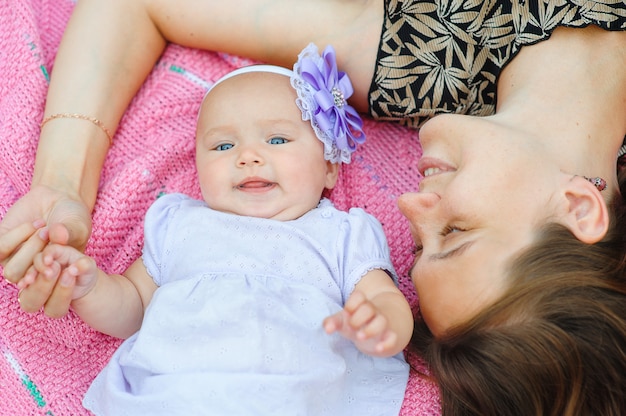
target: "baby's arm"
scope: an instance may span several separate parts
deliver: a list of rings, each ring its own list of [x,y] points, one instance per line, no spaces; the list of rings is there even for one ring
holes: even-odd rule
[[[406,299],[385,271],[377,269],[367,273],[360,281],[344,306],[343,310],[329,317],[324,320],[324,327],[327,333],[338,331],[341,335],[353,341],[359,350],[370,355],[383,357],[395,355],[404,349],[409,342],[413,329],[413,314]]]
[[[35,258],[34,268],[38,274],[36,279],[58,280],[61,285],[73,288],[72,292],[71,305],[75,312],[88,324],[98,331],[120,338],[127,338],[140,328],[144,311],[157,287],[140,259],[131,265],[123,275],[109,275],[98,268],[94,260],[72,247],[52,244]]]

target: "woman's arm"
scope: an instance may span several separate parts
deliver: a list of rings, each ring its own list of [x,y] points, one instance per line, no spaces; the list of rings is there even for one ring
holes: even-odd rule
[[[51,74],[51,80],[48,92],[44,118],[53,114],[76,113],[100,120],[109,131],[114,132],[125,110],[163,51],[166,43],[144,8],[142,2],[111,0],[82,0],[77,2],[60,45]],[[100,174],[109,143],[104,131],[93,123],[84,120],[69,118],[60,118],[49,121],[42,127],[32,185],[44,185],[67,193],[83,201],[91,211],[95,202]]]
[[[336,49],[339,69],[348,73],[354,85],[355,92],[351,99],[351,104],[360,111],[367,111],[367,96],[373,75],[383,21],[384,9],[384,0],[239,0],[235,8],[231,3],[221,0],[154,0],[147,3],[147,9],[156,26],[166,39],[177,44],[202,49],[225,52],[291,68],[303,48],[313,41],[321,50],[330,44]]]
[[[57,114],[74,113],[97,119],[113,133],[123,113],[165,47],[165,42],[140,2],[81,0],[77,4],[61,43],[52,73],[46,104],[45,117]],[[94,206],[102,167],[110,143],[102,128],[90,121],[73,118],[57,118],[49,121],[42,127],[30,191],[8,211],[0,225],[0,259],[4,267],[4,275],[9,281],[18,282],[31,264],[33,258],[46,245],[48,237],[52,242],[71,245],[83,250],[91,233],[91,212]],[[25,223],[33,223],[42,219],[47,226],[45,236],[38,233],[17,239],[10,232]],[[23,295],[27,301],[37,284],[24,290]]]

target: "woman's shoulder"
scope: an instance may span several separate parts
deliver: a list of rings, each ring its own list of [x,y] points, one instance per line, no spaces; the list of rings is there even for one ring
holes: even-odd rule
[[[494,114],[497,80],[501,71],[516,55],[522,47],[549,39],[552,32],[559,26],[584,27],[593,24],[608,30],[626,30],[626,4],[622,1],[588,2],[570,1],[548,2],[479,2],[467,0],[455,0],[448,2],[436,1],[418,6],[416,1],[400,1],[386,2],[385,22],[369,97],[370,111],[375,118],[400,120],[411,127],[418,127],[429,118],[437,114],[449,112],[483,116]]]

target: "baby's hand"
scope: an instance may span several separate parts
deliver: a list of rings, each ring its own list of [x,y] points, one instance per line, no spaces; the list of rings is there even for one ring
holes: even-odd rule
[[[38,310],[38,305],[52,306],[56,312],[49,315],[57,318],[66,314],[71,302],[86,295],[95,285],[98,274],[98,270],[94,260],[72,247],[54,244],[50,244],[40,253],[35,256],[33,264],[28,270],[24,277],[18,284],[19,289],[29,288],[28,296],[23,295],[19,298],[22,308],[30,313]],[[49,305],[50,301],[54,301],[53,305]]]
[[[343,310],[333,315],[326,318],[323,323],[324,328],[327,333],[339,332],[344,337],[354,342],[357,347],[364,353],[375,356],[388,356],[388,350],[394,347],[397,339],[397,334],[390,330],[388,319],[379,311],[373,303],[368,300],[362,292],[355,290],[351,295],[344,306]]]

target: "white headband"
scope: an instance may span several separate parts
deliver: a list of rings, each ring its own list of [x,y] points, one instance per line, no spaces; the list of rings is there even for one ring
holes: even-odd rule
[[[293,74],[293,71],[283,67],[272,65],[260,64],[243,67],[236,69],[224,75],[216,81],[209,89],[206,93],[205,96],[214,88],[221,83],[226,80],[242,74],[249,73],[260,72],[273,73],[286,76],[290,78]]]

